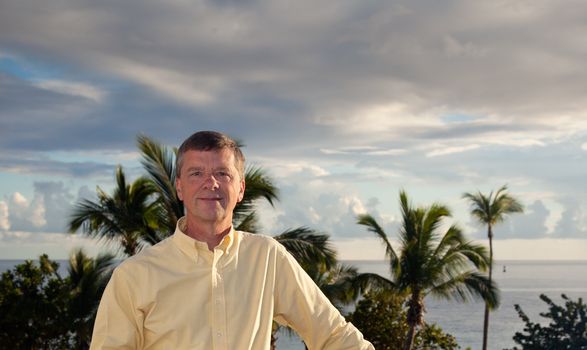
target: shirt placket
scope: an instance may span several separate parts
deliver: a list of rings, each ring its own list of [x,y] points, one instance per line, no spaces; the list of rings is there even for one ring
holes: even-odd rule
[[[228,344],[226,303],[226,298],[224,290],[224,282],[222,270],[219,266],[219,261],[223,255],[223,251],[215,248],[214,253],[214,257],[212,267],[212,299],[213,307],[212,320],[213,344],[214,350],[229,350]]]

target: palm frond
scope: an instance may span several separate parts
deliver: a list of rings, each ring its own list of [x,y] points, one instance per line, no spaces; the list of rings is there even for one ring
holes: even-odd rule
[[[284,246],[300,264],[302,267],[315,266],[324,266],[325,269],[331,269],[336,263],[336,252],[330,241],[328,234],[320,233],[306,227],[299,227],[294,229],[289,229],[278,235],[273,237]]]
[[[178,218],[184,215],[184,209],[183,204],[177,196],[175,187],[176,173],[175,164],[176,150],[167,148],[156,141],[144,135],[137,136],[137,144],[142,156],[141,164],[147,172],[149,179],[153,182],[160,197],[160,199],[167,212],[167,218],[164,223],[169,234],[174,231]]]
[[[372,216],[368,214],[360,214],[357,218],[357,224],[361,225],[366,226],[368,231],[373,233],[382,240],[385,248],[386,253],[386,257],[392,262],[397,260],[397,255],[386,234],[382,228]]]

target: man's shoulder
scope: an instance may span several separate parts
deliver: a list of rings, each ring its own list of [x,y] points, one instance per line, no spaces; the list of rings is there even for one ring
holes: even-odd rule
[[[238,231],[238,233],[241,237],[241,245],[255,247],[263,247],[267,249],[279,249],[283,246],[273,237],[263,234],[246,232],[242,231]]]
[[[243,231],[237,231],[238,233],[241,237],[244,243],[244,241],[246,241],[257,242],[261,244],[274,244],[272,243],[277,241],[272,237],[271,236],[260,233],[254,233]]]
[[[166,238],[154,245],[144,248],[139,252],[121,262],[117,269],[120,270],[128,270],[136,272],[139,269],[148,269],[150,265],[153,265],[159,263],[161,258],[164,257],[169,256],[168,250],[174,248],[172,247],[171,236]]]

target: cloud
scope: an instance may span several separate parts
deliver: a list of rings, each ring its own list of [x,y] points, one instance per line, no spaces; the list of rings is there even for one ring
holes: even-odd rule
[[[30,201],[25,196],[18,192],[14,192],[7,200],[7,217],[9,218],[10,230],[20,230],[24,229],[29,230],[35,230],[38,226],[37,224],[45,218],[42,215],[42,207],[39,206],[39,201],[37,200]]]
[[[343,147],[339,149],[321,149],[320,151],[326,155],[345,155],[368,156],[389,156],[405,154],[407,150],[403,149],[381,149],[377,147],[371,146],[364,146],[362,147]]]
[[[564,208],[560,219],[555,228],[555,233],[557,237],[570,238],[587,238],[587,207],[585,202],[580,201],[580,199],[576,197],[569,197],[564,199],[562,203]]]
[[[543,3],[539,6],[519,6],[514,10],[502,4],[473,4],[456,1],[450,8],[425,1],[407,4],[392,2],[353,3],[346,0],[318,10],[310,3],[302,1],[295,5],[299,12],[282,3],[260,2],[210,4],[206,5],[173,3],[165,6],[135,1],[124,5],[64,3],[36,5],[35,11],[24,11],[22,5],[7,4],[2,14],[0,43],[24,55],[32,55],[63,64],[65,73],[88,71],[116,81],[125,81],[166,97],[170,103],[179,101],[210,115],[212,111],[245,111],[249,101],[241,97],[265,98],[265,102],[281,100],[299,109],[298,118],[311,124],[337,126],[336,134],[351,130],[371,133],[381,139],[404,124],[434,128],[440,125],[432,116],[440,110],[470,112],[476,115],[493,115],[496,119],[548,123],[568,132],[581,121],[571,117],[583,110],[581,89],[585,76],[581,57],[574,48],[579,44],[581,18],[577,16],[586,5],[576,2],[563,6]],[[137,13],[150,18],[149,22],[131,20]],[[550,41],[539,34],[545,32],[563,40]],[[272,116],[289,115],[286,110]],[[140,111],[140,105],[133,105],[133,111]],[[556,114],[560,122],[550,122]],[[250,135],[254,133],[252,129],[242,131]]]
[[[429,152],[425,155],[428,157],[434,157],[451,154],[464,152],[476,149],[480,147],[480,145],[474,144],[470,145],[469,145],[454,147],[449,147],[439,148]]]
[[[42,199],[44,205],[45,219],[45,223],[43,226],[47,231],[54,232],[64,232],[67,227],[67,221],[71,212],[72,205],[74,198],[70,193],[69,187],[68,189],[63,182],[35,182],[34,187],[36,196]]]
[[[507,219],[511,224],[509,225],[505,222],[502,238],[541,238],[548,237],[548,233],[547,220],[551,213],[541,200],[538,200],[528,205],[527,205],[523,214],[512,214]]]
[[[143,65],[135,61],[118,59],[108,65],[116,67],[114,73],[121,77],[123,77],[151,88],[167,97],[179,102],[197,106],[209,103],[214,102],[215,96],[214,90],[220,89],[219,82],[214,77],[192,76],[170,69],[165,69],[160,67]]]
[[[23,174],[43,174],[49,176],[87,177],[99,177],[110,176],[113,174],[115,165],[90,161],[76,161],[68,162],[50,159],[45,154],[33,154],[30,152],[21,152],[18,157],[14,154],[8,154],[0,155],[0,171],[7,173]]]
[[[73,201],[73,197],[65,186],[63,182],[36,182],[34,185],[34,194],[32,200],[27,199],[25,196],[18,192],[14,192],[5,203],[6,215],[1,215],[9,227],[4,230],[30,232],[40,232],[44,231],[55,232],[64,232],[67,226],[67,222]]]
[[[41,2],[24,0],[3,2],[0,25],[0,171],[22,183],[45,179],[63,181],[63,187],[39,186],[27,199],[26,212],[10,199],[14,192],[29,193],[19,188],[4,190],[8,222],[25,233],[64,225],[52,217],[64,212],[68,185],[82,181],[89,187],[112,180],[113,165],[120,162],[138,172],[135,137],[141,132],[174,147],[195,130],[221,130],[246,142],[247,159],[272,171],[282,192],[282,202],[266,221],[274,229],[310,223],[341,236],[365,233],[352,222],[359,207],[371,212],[393,232],[397,219],[379,213],[398,213],[391,203],[399,188],[408,188],[425,201],[453,199],[461,193],[478,188],[497,188],[507,182],[519,193],[545,192],[558,194],[547,199],[528,197],[528,216],[512,218],[503,228],[505,236],[530,238],[546,224],[549,236],[582,236],[585,201],[585,132],[587,128],[586,72],[582,39],[587,36],[583,15],[587,10],[586,2],[479,2],[455,1],[448,4],[425,0],[408,2],[388,1],[360,2],[344,0],[316,6],[312,1],[262,1],[172,2],[163,4],[133,0],[122,3],[71,1]]]
[[[359,214],[368,213],[376,217],[379,223],[388,230],[389,234],[394,234],[397,226],[397,218],[380,214],[380,200],[374,196],[364,200],[364,196],[359,194],[355,186],[347,182],[349,176],[340,176],[336,174],[325,174],[306,164],[301,163],[294,166],[297,171],[293,172],[283,171],[284,167],[278,163],[272,168],[277,170],[273,172],[280,175],[275,177],[278,187],[281,191],[280,200],[273,209],[264,203],[260,208],[262,227],[269,233],[278,233],[294,227],[305,226],[330,234],[335,239],[358,237],[365,237],[369,235],[356,221]]]
[[[0,201],[0,231],[4,230],[8,230],[10,229],[10,225],[8,207],[7,203],[4,201]]]
[[[33,85],[43,89],[59,93],[64,94],[83,97],[94,101],[95,102],[100,102],[105,96],[105,92],[98,88],[87,84],[72,82],[56,80],[44,80],[42,81],[38,81],[33,83]]]

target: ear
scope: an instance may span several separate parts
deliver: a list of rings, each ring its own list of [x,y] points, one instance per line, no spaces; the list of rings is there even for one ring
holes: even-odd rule
[[[245,180],[243,178],[240,182],[240,186],[238,198],[237,202],[241,202],[244,197],[245,188],[246,188],[245,184]]]
[[[181,201],[183,201],[183,197],[181,183],[181,179],[178,177],[177,176],[175,183],[176,192],[178,197]]]

